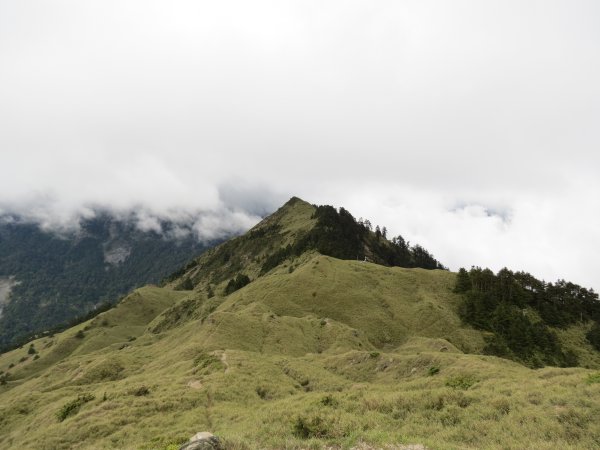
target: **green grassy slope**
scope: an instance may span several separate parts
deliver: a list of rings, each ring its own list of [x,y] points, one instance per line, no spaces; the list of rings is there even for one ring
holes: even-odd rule
[[[198,430],[209,429],[223,437],[231,448],[322,448],[324,444],[346,447],[362,442],[373,444],[420,442],[434,448],[557,448],[594,448],[599,430],[593,418],[600,410],[600,384],[588,382],[592,372],[582,369],[546,369],[534,371],[502,359],[461,353],[461,349],[475,350],[483,341],[476,331],[461,328],[455,313],[457,299],[450,293],[454,275],[449,272],[391,268],[312,255],[290,270],[284,266],[227,297],[208,299],[199,293],[156,288],[139,289],[118,307],[77,328],[53,337],[54,345],[44,349],[50,340],[33,343],[41,358],[17,364],[7,385],[0,388],[0,421],[3,431],[0,441],[2,448],[164,448],[181,442]],[[203,317],[188,319],[161,333],[153,332],[152,326],[192,299],[198,311],[212,301],[214,310]],[[65,405],[85,393],[95,396],[62,422],[55,416]],[[26,353],[26,348],[0,356],[2,369]],[[85,337],[74,337],[81,328]]]
[[[311,252],[289,260],[259,278],[261,260],[271,251],[311,226],[310,206],[298,200],[253,230],[256,239],[240,238],[201,258],[166,287],[147,287],[133,292],[117,307],[62,333],[33,342],[38,359],[28,353],[29,345],[0,356],[0,370],[11,373],[0,389],[0,448],[41,449],[175,449],[197,431],[209,430],[222,437],[228,449],[265,449],[348,448],[364,444],[374,448],[418,442],[433,449],[482,448],[515,449],[596,448],[600,447],[600,373],[584,368],[532,370],[508,360],[475,354],[485,345],[483,333],[463,326],[456,314],[460,298],[452,293],[456,275],[447,271],[398,268],[332,258]],[[229,296],[223,296],[223,286],[240,266],[254,281]],[[564,331],[562,338],[575,348],[585,332],[583,326]],[[189,277],[197,277],[195,290],[173,290]],[[272,247],[261,238],[271,233],[281,236]],[[589,365],[597,368],[595,356],[589,348]],[[206,295],[210,284],[216,295]]]
[[[462,328],[454,311],[459,300],[451,291],[455,275],[445,271],[430,271],[418,269],[389,268],[373,264],[351,261],[343,261],[320,255],[315,255],[298,266],[284,267],[255,281],[242,290],[231,295],[214,316],[214,320],[219,324],[222,317],[233,314],[237,323],[250,317],[265,314],[274,316],[271,320],[277,324],[280,316],[291,316],[295,318],[310,318],[327,322],[325,328],[337,323],[347,326],[364,342],[377,349],[393,349],[405,342],[410,336],[417,335],[450,340],[459,347],[469,351],[478,351],[483,345],[480,333]]]
[[[101,314],[92,320],[85,322],[62,333],[37,339],[20,348],[0,355],[1,367],[6,371],[10,371],[12,379],[25,380],[59,364],[68,358],[74,358],[101,350],[106,351],[128,345],[144,333],[148,323],[163,311],[189,295],[189,293],[149,286],[135,290],[114,308]],[[29,354],[29,348],[32,344],[37,353]]]
[[[238,273],[242,271],[253,279],[259,276],[263,262],[268,256],[280,248],[293,242],[313,228],[316,222],[312,217],[315,210],[314,206],[300,199],[294,197],[276,212],[259,223],[245,234],[232,239],[206,252],[183,271],[175,274],[169,281],[168,286],[175,287],[182,286],[185,280],[191,280],[196,290],[208,290],[208,286],[221,286]]]

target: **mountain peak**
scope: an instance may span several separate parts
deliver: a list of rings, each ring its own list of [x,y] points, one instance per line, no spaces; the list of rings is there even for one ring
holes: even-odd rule
[[[300,198],[296,196],[293,196],[281,207],[292,206],[297,203],[303,203],[307,204],[309,203]]]
[[[255,279],[268,273],[278,266],[294,260],[308,252],[315,252],[340,259],[367,261],[385,266],[418,267],[429,269],[444,268],[433,256],[420,246],[410,247],[401,236],[388,241],[384,227],[382,232],[378,226],[373,230],[370,221],[357,221],[347,210],[327,205],[321,206],[312,205],[297,197],[293,197],[280,208],[243,235],[230,240],[207,252],[167,281],[188,290],[191,286],[198,290],[212,292],[216,289],[225,289],[228,282],[234,283],[238,279]]]
[[[284,233],[291,232],[307,231],[313,227],[315,223],[313,216],[316,210],[315,206],[299,198],[294,196],[285,203],[272,214],[264,219],[248,232],[251,233],[257,230],[277,226],[281,228],[279,231]]]

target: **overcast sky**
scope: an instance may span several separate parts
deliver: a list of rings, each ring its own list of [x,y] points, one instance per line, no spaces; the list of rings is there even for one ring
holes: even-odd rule
[[[142,208],[146,217],[203,213],[201,237],[247,228],[295,194],[313,203],[340,205],[424,246],[453,270],[474,265],[527,270],[549,281],[562,277],[600,290],[598,255],[600,248],[600,11],[599,1],[479,1],[291,1],[0,0],[0,210],[26,213],[47,223],[65,223],[99,205],[117,209]]]

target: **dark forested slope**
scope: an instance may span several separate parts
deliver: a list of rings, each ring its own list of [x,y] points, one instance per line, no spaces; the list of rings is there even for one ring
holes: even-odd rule
[[[514,272],[505,268],[494,274],[491,270],[473,267],[468,271],[461,267],[457,275],[455,292],[462,294],[464,299],[459,312],[463,321],[481,330],[491,332],[485,349],[486,353],[516,360],[534,367],[540,367],[546,364],[564,366],[577,366],[579,362],[574,352],[563,349],[555,331],[568,328],[580,324],[589,328],[585,338],[596,350],[600,350],[600,301],[593,289],[588,289],[564,280],[559,280],[554,283],[546,283],[525,272]]]
[[[155,283],[206,249],[209,244],[199,243],[193,235],[180,239],[169,239],[154,231],[142,232],[130,221],[116,219],[108,214],[100,214],[96,218],[82,221],[77,232],[59,234],[41,230],[36,224],[25,223],[14,217],[0,222],[0,280],[4,280],[4,299],[0,299],[0,349],[33,333],[49,328],[87,313],[105,302],[113,302],[133,288],[148,283]],[[166,232],[173,225],[165,221],[162,226]]]

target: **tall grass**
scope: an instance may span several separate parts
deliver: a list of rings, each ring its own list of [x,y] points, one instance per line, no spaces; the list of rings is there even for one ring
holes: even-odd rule
[[[433,449],[511,449],[600,448],[600,384],[597,370],[548,368],[533,370],[504,359],[465,353],[480,350],[484,342],[482,333],[463,327],[456,315],[457,299],[451,291],[455,275],[444,271],[390,268],[352,261],[341,261],[312,254],[293,262],[294,271],[281,267],[225,298],[219,294],[207,301],[203,293],[148,287],[137,291],[118,307],[63,333],[33,341],[40,358],[18,362],[28,352],[28,346],[0,356],[0,369],[6,383],[0,386],[0,448],[175,449],[196,432],[207,430],[220,436],[228,449],[264,449],[349,448],[361,445],[383,448],[387,445],[418,443]],[[580,330],[565,331],[565,337],[577,343]],[[85,330],[82,338],[74,337],[79,330]]]

